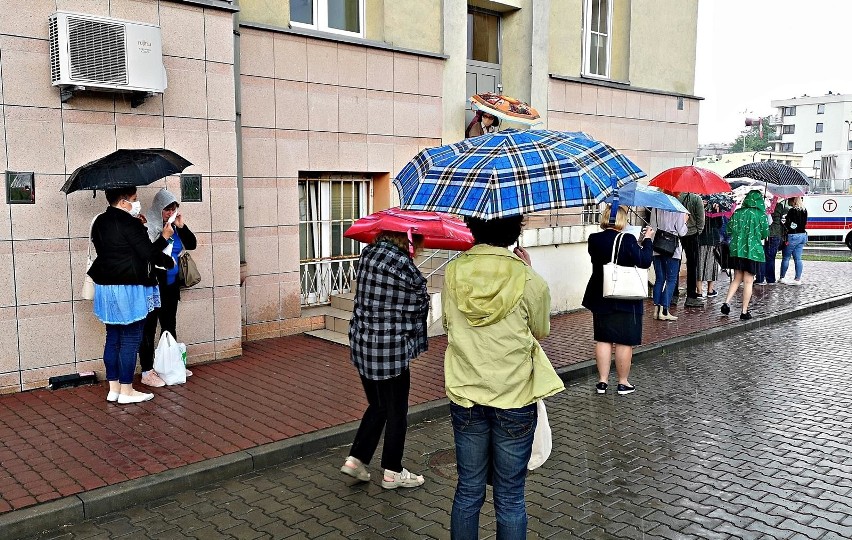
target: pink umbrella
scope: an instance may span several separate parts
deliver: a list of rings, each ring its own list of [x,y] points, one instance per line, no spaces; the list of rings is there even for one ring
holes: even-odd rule
[[[361,218],[356,221],[345,232],[343,236],[366,243],[371,243],[383,231],[390,231],[407,233],[409,237],[414,234],[424,236],[424,247],[431,249],[446,249],[464,251],[475,245],[472,234],[463,221],[446,214],[435,212],[402,210],[398,208],[390,208]]]

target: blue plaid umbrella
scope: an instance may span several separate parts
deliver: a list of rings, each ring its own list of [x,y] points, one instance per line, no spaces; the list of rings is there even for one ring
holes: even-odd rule
[[[510,129],[420,151],[402,170],[394,180],[401,196],[401,207],[405,209],[448,212],[487,220],[538,211],[599,203],[612,192],[613,184],[617,187],[646,175],[632,161],[611,147],[584,134],[543,130],[522,131]]]

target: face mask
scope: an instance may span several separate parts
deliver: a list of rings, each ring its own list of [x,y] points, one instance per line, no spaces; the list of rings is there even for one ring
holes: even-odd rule
[[[128,211],[133,218],[137,217],[141,212],[141,202],[137,201],[126,201],[131,203],[131,209]]]

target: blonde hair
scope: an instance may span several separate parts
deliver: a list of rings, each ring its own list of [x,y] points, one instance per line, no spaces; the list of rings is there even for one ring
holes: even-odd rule
[[[793,197],[789,199],[790,206],[796,208],[802,208],[803,206],[803,202],[802,197],[798,196],[797,197]]]
[[[601,229],[613,228],[619,231],[623,230],[628,225],[628,216],[626,208],[623,206],[619,206],[616,212],[616,216],[614,224],[610,224],[611,205],[607,203],[601,213],[600,222]]]

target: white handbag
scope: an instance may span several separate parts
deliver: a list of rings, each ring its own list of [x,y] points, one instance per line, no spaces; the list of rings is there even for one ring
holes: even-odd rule
[[[186,381],[186,371],[183,359],[185,348],[182,349],[181,344],[177,342],[170,332],[164,331],[161,335],[155,354],[153,368],[161,378],[167,385],[184,384]]]
[[[534,434],[531,456],[527,466],[527,470],[533,470],[541,466],[550,456],[552,449],[552,432],[549,424],[545,405],[543,400],[539,399],[537,402],[537,422]]]
[[[93,241],[92,243],[92,227],[97,216],[91,221],[89,239],[87,250],[86,272],[84,275],[84,279],[81,292],[81,298],[85,300],[93,300],[94,296],[95,288],[94,280],[87,274],[93,263],[92,252]]]
[[[603,297],[608,299],[641,300],[648,297],[648,270],[632,266],[623,266],[616,264],[617,257],[624,234],[619,233],[613,245],[611,261],[603,266]]]

